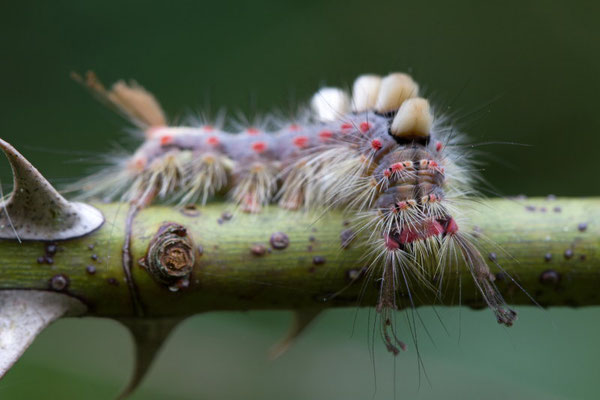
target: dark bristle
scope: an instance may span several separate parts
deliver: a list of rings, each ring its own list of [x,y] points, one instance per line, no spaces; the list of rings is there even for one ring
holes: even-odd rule
[[[424,146],[428,146],[431,140],[431,136],[423,137],[415,137],[417,136],[409,137],[400,137],[393,135],[388,129],[388,134],[395,140],[398,145],[414,147],[418,145]]]

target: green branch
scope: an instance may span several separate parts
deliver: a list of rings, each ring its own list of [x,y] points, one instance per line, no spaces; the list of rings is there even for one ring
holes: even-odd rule
[[[257,216],[234,212],[231,204],[215,204],[209,206],[183,210],[167,207],[152,207],[142,210],[135,219],[132,229],[133,276],[146,317],[181,317],[207,311],[262,309],[308,309],[362,305],[373,306],[376,293],[374,282],[368,282],[361,272],[366,265],[360,236],[342,246],[352,236],[343,214],[334,212],[321,216],[283,211],[274,207]],[[600,304],[600,250],[600,199],[548,199],[536,198],[524,201],[489,200],[470,211],[473,226],[466,229],[482,237],[482,250],[497,274],[497,284],[510,304],[532,304],[532,300],[491,261],[498,264],[542,306],[579,306]],[[31,289],[60,291],[79,299],[88,306],[88,315],[123,318],[135,316],[128,286],[125,280],[121,260],[128,206],[124,204],[93,204],[104,214],[106,221],[100,229],[84,237],[50,244],[46,242],[5,240],[0,241],[2,264],[0,271],[0,289]],[[152,238],[166,221],[184,226],[192,242],[194,262],[189,280],[167,282],[156,279],[138,261],[145,256]],[[462,303],[476,308],[482,304],[467,270],[444,275],[442,295],[439,300],[422,289],[417,301],[420,305],[437,303],[456,304],[458,300],[458,278],[462,276]]]

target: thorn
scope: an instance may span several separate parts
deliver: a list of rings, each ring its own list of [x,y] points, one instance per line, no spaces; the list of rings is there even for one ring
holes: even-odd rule
[[[4,152],[10,163],[13,173],[13,191],[8,200],[0,204],[0,239],[49,240],[63,240],[83,236],[99,228],[104,223],[104,218],[100,211],[93,207],[83,203],[69,202],[45,179],[35,167],[7,142],[0,138],[0,147]]]
[[[293,311],[293,320],[289,330],[283,339],[282,339],[271,347],[268,352],[268,356],[270,360],[275,360],[285,353],[291,346],[299,335],[301,335],[310,324],[323,310],[321,309],[312,309],[308,310]]]
[[[28,290],[1,290],[0,295],[0,378],[2,378],[5,374],[20,357],[42,331],[55,320],[66,315],[75,316],[83,314],[88,309],[82,302],[65,294],[46,291]]]
[[[133,338],[135,348],[134,371],[125,389],[121,392],[117,398],[118,400],[127,398],[132,393],[133,393],[142,381],[159,351],[162,345],[173,329],[183,319],[179,318],[173,319],[118,319],[122,324],[127,327]]]

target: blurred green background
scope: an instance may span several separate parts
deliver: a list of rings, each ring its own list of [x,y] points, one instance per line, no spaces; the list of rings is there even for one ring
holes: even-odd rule
[[[349,85],[359,73],[404,70],[412,73],[435,103],[457,116],[460,125],[481,148],[491,195],[599,195],[597,153],[600,146],[600,27],[600,3],[557,1],[486,2],[321,1],[256,1],[251,2],[149,1],[38,1],[4,2],[0,8],[0,135],[20,150],[58,186],[82,176],[116,145],[132,150],[136,144],[124,132],[127,124],[100,106],[68,77],[71,71],[95,70],[107,83],[120,78],[134,78],[155,93],[172,118],[207,109],[255,113],[277,109],[288,112],[307,99],[321,84]],[[328,311],[284,358],[270,364],[264,352],[285,330],[290,315],[280,312],[214,314],[190,318],[175,331],[134,399],[390,399],[395,393],[398,399],[598,399],[600,312],[599,308],[542,310],[521,306],[519,323],[507,330],[496,325],[490,313],[453,308],[438,310],[446,331],[430,308],[419,310],[433,340],[420,329],[420,348],[430,383],[419,377],[414,345],[394,362],[376,338],[371,358],[369,310],[347,310]],[[0,384],[0,399],[110,399],[123,387],[131,369],[132,353],[126,331],[110,320],[62,320],[48,329]],[[10,171],[2,162],[0,176],[5,190],[10,188]],[[530,146],[497,144],[510,141]]]

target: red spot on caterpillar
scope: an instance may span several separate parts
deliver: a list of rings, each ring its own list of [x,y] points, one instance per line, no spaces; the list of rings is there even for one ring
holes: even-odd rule
[[[214,131],[214,127],[211,125],[205,125],[204,124],[203,129],[205,132],[209,132]]]
[[[308,143],[309,138],[306,136],[298,136],[293,139],[293,143],[296,147],[301,148],[305,147]]]
[[[325,131],[321,131],[318,135],[320,139],[324,142],[331,138],[333,136],[333,132],[328,130],[323,130]]]
[[[410,243],[417,240],[422,238],[422,234],[421,236],[417,231],[412,228],[404,228],[401,233],[399,237],[399,242],[402,243]]]
[[[391,174],[391,173],[390,169],[386,169],[383,174],[384,174],[385,177],[389,177]]]
[[[146,158],[142,157],[140,157],[132,160],[132,161],[130,164],[131,168],[138,171],[143,171],[146,165]]]
[[[397,203],[397,205],[398,209],[403,210],[404,210],[408,209],[408,205],[406,201],[401,201]]]
[[[373,139],[371,142],[371,147],[376,151],[380,149],[381,149],[382,145],[381,141],[377,139]]]
[[[246,133],[250,135],[256,135],[260,133],[261,132],[257,129],[252,127],[250,127],[246,129]]]
[[[341,126],[341,130],[344,131],[348,131],[352,129],[353,127],[354,126],[350,123],[343,123]]]
[[[398,242],[395,239],[388,235],[385,235],[385,247],[389,250],[395,250],[399,248],[400,247]]]
[[[408,227],[403,229],[399,237],[399,243],[410,243],[419,240],[425,239],[435,235],[439,235],[444,233],[444,229],[442,225],[436,220],[432,220],[424,223],[420,230],[414,227]]]
[[[429,200],[430,202],[434,202],[437,201],[437,196],[434,194],[430,194],[429,196]]]
[[[290,130],[293,131],[299,131],[301,128],[301,126],[297,124],[291,124],[289,127]]]
[[[447,222],[445,230],[446,233],[450,235],[454,234],[458,232],[459,228],[456,222],[453,218],[450,218]]]
[[[429,160],[428,164],[429,168],[435,168],[439,166],[437,162],[433,160]]]
[[[403,163],[399,162],[391,165],[390,168],[392,172],[398,172],[403,170],[404,168],[404,167]]]
[[[436,220],[435,220],[428,222],[427,231],[428,236],[439,235],[443,233],[444,233],[444,229],[440,223]]]
[[[211,136],[206,139],[206,143],[210,145],[215,146],[219,144],[220,142],[218,137],[214,136]]]
[[[437,152],[440,152],[441,151],[443,146],[441,142],[437,141],[435,145],[435,148]]]
[[[160,137],[160,142],[161,146],[165,146],[171,144],[173,140],[173,137],[170,135],[164,135]]]
[[[267,147],[267,145],[265,142],[261,141],[255,141],[257,142],[253,142],[251,146],[253,150],[257,153],[261,153],[265,151]]]
[[[361,132],[364,133],[368,132],[371,128],[371,124],[365,121],[366,122],[361,122],[359,126]]]

